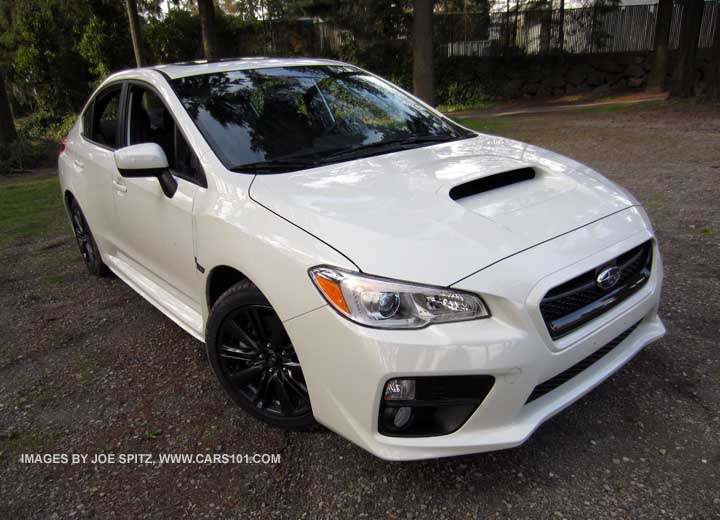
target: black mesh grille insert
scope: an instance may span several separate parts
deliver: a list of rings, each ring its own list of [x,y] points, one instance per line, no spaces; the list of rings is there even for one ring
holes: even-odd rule
[[[633,331],[638,326],[639,322],[633,325],[608,343],[590,355],[568,369],[548,380],[536,386],[528,399],[527,398],[526,404],[547,394],[560,386],[585,370],[601,359],[626,339]]]
[[[552,338],[556,339],[577,329],[578,327],[620,303],[642,287],[649,279],[652,260],[652,241],[648,241],[624,253],[611,261],[581,275],[550,290],[540,303],[540,310]],[[611,266],[618,266],[620,278],[611,289],[602,289],[596,282],[597,275],[604,269]]]

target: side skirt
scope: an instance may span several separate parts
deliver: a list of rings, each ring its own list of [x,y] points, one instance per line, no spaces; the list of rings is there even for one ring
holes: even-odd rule
[[[106,254],[104,261],[119,278],[150,303],[179,326],[198,340],[205,344],[202,315],[183,302],[156,283],[136,270],[128,263],[119,257]]]

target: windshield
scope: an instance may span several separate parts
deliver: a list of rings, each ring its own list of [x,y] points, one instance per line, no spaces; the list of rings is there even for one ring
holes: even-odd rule
[[[264,173],[298,170],[325,164],[473,136],[473,134],[436,115],[400,91],[371,75],[350,66],[300,66],[231,71],[186,77],[172,80],[172,87],[213,150],[228,169],[241,172]]]

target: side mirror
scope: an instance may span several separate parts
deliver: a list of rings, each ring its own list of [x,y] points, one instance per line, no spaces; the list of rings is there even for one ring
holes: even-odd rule
[[[129,178],[146,177],[156,177],[167,197],[172,198],[177,190],[177,183],[169,171],[169,163],[163,150],[157,143],[142,143],[121,148],[114,152],[115,163],[121,176]]]

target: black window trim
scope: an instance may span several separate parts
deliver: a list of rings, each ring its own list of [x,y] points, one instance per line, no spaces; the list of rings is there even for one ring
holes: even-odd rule
[[[86,105],[85,109],[81,112],[80,117],[81,130],[80,135],[81,139],[93,145],[112,152],[122,147],[118,145],[118,133],[121,128],[121,123],[124,118],[123,110],[126,93],[126,84],[125,80],[115,80],[104,85],[95,91]],[[103,143],[99,143],[91,138],[93,126],[95,104],[98,99],[116,88],[120,88],[120,94],[117,126],[116,135],[115,148]],[[90,128],[85,128],[84,116],[90,111]]]
[[[194,184],[202,188],[207,189],[208,187],[206,174],[195,151],[192,147],[185,133],[179,125],[175,116],[162,95],[154,85],[142,80],[133,78],[125,80],[124,93],[122,97],[123,106],[122,107],[121,148],[128,146],[127,139],[128,132],[129,92],[130,88],[134,85],[153,92],[163,104],[173,120],[175,127],[175,131],[180,133],[192,153],[195,157],[198,168],[198,179],[169,168],[170,173],[175,177]]]

